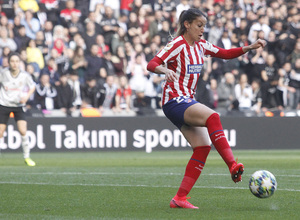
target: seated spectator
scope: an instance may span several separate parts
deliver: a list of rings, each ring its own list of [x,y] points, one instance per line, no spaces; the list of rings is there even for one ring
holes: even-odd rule
[[[57,24],[59,23],[59,17],[57,16],[59,13],[59,0],[40,0],[39,5],[40,3],[40,8],[44,9],[44,10],[46,13],[47,17],[47,21],[48,21],[56,25]]]
[[[93,22],[95,25],[95,27],[96,33],[101,34],[103,34],[103,31],[101,25],[100,27],[100,23],[102,19],[103,14],[100,9],[99,11],[94,11],[90,11],[88,16],[85,20],[84,22],[85,24],[89,22]],[[99,7],[97,7],[97,10],[98,10]],[[104,12],[104,8],[103,6],[103,10]],[[98,5],[100,5],[99,3]]]
[[[87,48],[87,52],[89,52],[92,46],[92,45],[96,44],[97,32],[96,34],[95,23],[91,21],[86,24],[85,32],[82,34],[82,38],[83,38]]]
[[[115,76],[116,74],[113,62],[112,61],[112,55],[110,51],[108,51],[104,53],[103,62],[103,68],[104,68],[106,72],[106,76],[111,75]]]
[[[131,6],[134,1],[135,0],[124,0],[126,1],[121,1],[120,4],[120,11],[128,16],[131,9]]]
[[[262,31],[264,32],[264,36],[268,36],[271,29],[269,26],[269,20],[267,16],[265,15],[260,15],[257,22],[253,23],[249,31],[248,38],[251,43],[253,43],[256,39],[253,34],[253,32],[257,32]]]
[[[240,75],[240,78],[238,84],[235,85],[235,92],[236,98],[239,103],[239,107],[238,105],[239,110],[244,111],[250,110],[252,105],[252,102],[251,104],[253,94],[251,86],[248,83],[248,79],[247,75],[243,73],[243,74]]]
[[[16,15],[13,20],[13,31],[12,29],[13,33],[13,37],[17,36],[18,34],[19,28],[24,25],[21,24],[21,15]],[[3,26],[1,23],[0,26]],[[26,36],[26,32],[25,30],[25,34]],[[1,18],[4,17],[3,15]]]
[[[68,29],[63,27],[62,25],[56,25],[55,27],[54,25],[53,32],[53,37],[52,42],[54,42],[58,39],[59,39],[63,40],[64,44],[66,44],[67,45],[69,41],[69,37],[68,32],[67,34]],[[53,46],[52,44],[51,46]]]
[[[127,60],[125,54],[124,48],[122,46],[118,46],[117,49],[116,54],[112,56],[111,60],[113,64],[115,71],[116,76],[120,77],[121,76],[126,74]]]
[[[43,31],[38,31],[36,34],[36,40],[35,38],[36,46],[36,47],[40,49],[42,53],[44,58],[48,56],[49,52],[49,49],[45,42],[45,37]]]
[[[20,64],[20,69],[25,70],[27,65],[28,65],[27,59],[27,55],[26,48],[22,49],[21,48],[20,55],[20,59],[21,57]],[[39,73],[40,69],[38,68],[38,64],[36,63],[31,63],[34,65],[35,71],[38,71]]]
[[[300,58],[298,58],[298,60],[293,66],[289,63],[286,63],[281,70],[283,72],[288,75],[289,80],[288,87],[288,98],[289,96],[288,104],[289,102],[288,106],[293,109],[300,109],[300,104],[299,106],[300,100]]]
[[[85,80],[84,81],[85,77],[86,69],[88,64],[86,59],[84,55],[84,50],[80,47],[76,47],[72,61],[72,66],[70,67],[78,73],[80,83],[83,84]]]
[[[120,27],[117,33],[113,35],[113,37],[111,41],[111,50],[113,54],[116,54],[116,51],[119,46],[125,47],[125,42],[128,42],[128,38],[127,34],[123,28],[121,27]]]
[[[108,75],[106,79],[106,84],[105,82],[104,86],[106,90],[106,95],[103,103],[103,107],[104,111],[106,110],[110,110],[114,108],[115,104],[115,98],[116,92],[118,88],[118,86],[115,81],[117,81],[116,80],[115,76],[111,75]]]
[[[25,12],[25,16],[22,20],[21,18],[21,24],[25,26],[26,32],[26,34],[29,38],[34,39],[35,39],[36,35],[36,31],[37,33],[40,29],[40,23],[38,19],[36,18],[34,18],[32,10],[26,10]]]
[[[86,81],[85,86],[84,84],[81,88],[81,93],[82,103],[81,107],[83,108],[87,108],[91,107],[96,108],[101,112],[103,111],[103,107],[102,106],[105,99],[105,93],[106,91],[103,85],[101,85],[97,84],[97,82],[95,78],[88,78]]]
[[[156,95],[155,100],[155,104],[157,109],[161,109],[162,105],[161,100],[162,96],[162,92],[163,84],[165,80],[165,75],[153,74],[152,72],[153,76],[152,74],[153,80],[152,78],[154,88],[155,90]]]
[[[121,13],[120,17],[119,15],[118,23],[119,27],[123,29],[126,34],[127,32],[127,28],[128,16],[124,14]]]
[[[53,41],[53,22],[51,21],[46,21],[44,25],[44,29],[45,43],[48,47],[49,49],[52,45]]]
[[[73,36],[74,37],[70,39],[69,46],[70,49],[74,50],[78,47],[82,48],[86,54],[86,49],[87,47],[84,40],[81,35],[82,34],[77,33]]]
[[[8,37],[8,32],[6,28],[0,26],[0,56],[2,53],[2,51],[4,47],[8,47],[10,50],[11,51],[16,51],[17,49],[17,45],[15,41],[11,38]]]
[[[291,54],[291,63],[294,63],[292,64],[296,63],[296,60],[300,58],[300,38],[298,38],[296,43],[295,46],[295,47],[292,53]]]
[[[265,67],[264,68],[261,72],[262,80],[261,88],[262,92],[262,107],[265,110],[275,108],[279,108],[277,109],[281,110],[283,106],[282,92],[278,89],[279,76],[278,71],[278,65],[277,67],[275,56],[272,54],[268,54],[266,61]]]
[[[64,27],[65,26],[66,28],[67,22],[71,20],[71,14],[73,13],[79,17],[81,17],[81,11],[75,8],[75,1],[73,0],[67,0],[66,3],[66,8],[64,8],[64,9],[60,11],[60,15],[61,21]]]
[[[210,89],[210,85],[209,74],[206,72],[204,72],[200,77],[198,81],[196,93],[195,97],[197,101],[211,108],[215,108],[214,107],[213,105],[215,101],[214,99],[212,90]]]
[[[218,41],[221,37],[223,32],[223,23],[221,18],[217,18],[215,21],[215,22],[214,26],[212,26],[208,34],[208,41],[213,44],[216,45],[217,45]]]
[[[56,86],[57,94],[57,108],[61,110],[63,112],[70,116],[71,114],[75,109],[73,105],[74,98],[73,96],[73,92],[71,87],[68,83],[68,78],[66,74],[62,74],[60,77],[60,82],[59,86]]]
[[[2,1],[1,4],[1,11],[9,20],[13,20],[15,16],[15,7],[16,1],[15,1],[9,0],[11,1]]]
[[[142,33],[142,29],[138,24],[138,18],[136,13],[134,12],[130,12],[129,16],[128,27],[128,32],[127,32],[129,37],[129,41],[132,42],[132,39],[136,36],[140,36]]]
[[[156,54],[158,53],[159,49],[159,45],[155,44],[157,43],[151,42],[149,46],[150,47],[146,47],[144,50],[145,52],[145,58],[148,63],[151,59],[153,59]]]
[[[45,65],[44,60],[43,54],[42,53],[40,49],[36,47],[36,45],[35,40],[31,39],[28,44],[27,49],[26,47],[27,58],[27,62],[30,63],[37,63],[40,69],[43,69]]]
[[[40,72],[36,71],[34,65],[31,63],[29,63],[26,67],[26,72],[28,72],[31,76],[34,82],[37,83],[39,82]]]
[[[26,31],[25,26],[21,25],[18,30],[17,35],[15,35],[14,40],[16,42],[17,46],[17,51],[20,52],[22,48],[23,49],[26,48],[28,44],[31,39],[32,38],[30,38],[26,35]]]
[[[261,111],[262,103],[262,93],[260,87],[260,80],[256,79],[254,79],[251,84],[251,86],[253,94],[251,104],[251,110],[255,112],[258,115],[260,115]]]
[[[225,73],[224,77],[220,83],[219,84],[218,88],[217,88],[219,100],[218,101],[218,108],[221,108],[227,110],[231,107],[234,100],[236,100],[235,89],[235,78],[233,74],[229,72],[228,72],[226,73]]]
[[[147,76],[148,74],[148,72],[145,66],[143,65],[142,60],[142,56],[141,54],[137,54],[135,58],[135,62],[133,64],[132,62],[131,71],[131,76],[129,84],[130,84],[130,88],[135,91],[143,91],[146,89],[146,85],[148,80]]]
[[[248,78],[251,83],[254,79],[258,79],[262,80],[261,71],[264,69],[265,65],[265,58],[267,57],[268,53],[261,48],[259,48],[254,52],[248,53],[248,57],[250,62],[250,64],[247,69],[249,69],[245,72],[248,74]]]
[[[218,84],[217,80],[212,78],[211,80],[210,78],[210,88],[213,98],[213,103],[212,108],[215,109],[218,107],[218,101],[219,99],[217,90],[218,86]]]
[[[85,29],[84,31],[84,26],[82,22],[80,20],[80,16],[77,14],[79,13],[71,12],[71,17],[69,21],[67,21],[67,27],[69,30],[71,36],[74,36],[75,33],[84,33]]]
[[[156,10],[154,13],[154,19],[153,17],[150,21],[149,28],[149,38],[152,39],[153,39],[154,36],[158,34],[158,33],[161,29],[162,23],[165,19],[164,15],[163,17],[163,12],[160,10]],[[151,15],[150,18],[153,16],[150,14]]]
[[[131,99],[132,91],[128,83],[128,80],[126,76],[121,76],[119,79],[119,86],[116,93],[115,99],[115,103],[116,107],[115,110],[116,112],[120,112],[123,110],[127,111],[128,113],[131,109]]]
[[[55,62],[57,65],[57,71],[59,74],[64,73],[65,73],[69,70],[70,64],[70,60],[68,56],[68,49],[64,50],[62,54],[59,54],[58,50],[52,48],[49,55],[52,58],[54,58]]]
[[[145,95],[144,91],[136,91],[135,94],[135,96],[133,100],[133,107],[134,107],[137,114],[137,115],[141,116],[150,115],[155,113],[153,108],[151,106],[151,98],[146,96]]]
[[[106,42],[105,41],[103,35],[99,34],[96,37],[96,43],[99,47],[98,55],[99,57],[103,57],[106,52],[110,51],[110,49],[108,45],[104,43]]]
[[[60,75],[57,71],[57,65],[54,58],[52,57],[47,61],[47,65],[41,70],[41,75],[45,74],[49,75],[49,80],[51,85],[55,85],[58,86],[59,84],[59,79]]]
[[[80,89],[81,84],[79,80],[79,78],[78,74],[76,70],[72,70],[69,75],[68,82],[72,90],[73,96],[73,103],[72,103],[75,108],[78,109],[80,108],[82,103],[81,94],[81,87]]]
[[[56,50],[59,56],[62,56],[64,52],[65,48],[65,47],[64,43],[62,39],[56,39],[54,42],[53,49]]]
[[[157,46],[163,46],[167,45],[167,44],[171,39],[171,34],[170,36],[171,31],[170,28],[170,24],[168,20],[166,20],[162,22],[162,28],[158,33],[159,37],[160,35],[161,40],[161,44]]]
[[[143,44],[147,44],[149,40],[149,34],[150,36],[149,29],[149,22],[146,9],[142,7],[138,12],[138,24],[141,28],[142,32],[140,36],[141,40],[141,41]]]
[[[19,7],[24,11],[31,10],[35,13],[39,11],[39,7],[37,1],[35,0],[19,0],[18,3]]]
[[[119,27],[117,19],[114,17],[113,10],[108,6],[105,7],[105,12],[102,20],[100,23],[103,29],[103,35],[105,40],[105,44],[109,45],[111,48],[111,40],[114,34],[118,32]]]
[[[99,49],[98,45],[94,44],[91,48],[90,51],[90,55],[87,55],[86,58],[87,62],[87,66],[86,77],[89,78],[95,78],[95,79],[99,77],[99,70],[104,67],[103,60],[103,59],[98,56],[98,53]]]
[[[40,82],[37,84],[35,93],[34,97],[34,101],[37,109],[42,110],[51,110],[55,109],[56,103],[57,91],[55,87],[56,86],[51,85],[50,80],[50,78],[48,74],[42,74],[40,78]]]
[[[120,15],[120,0],[112,0],[108,1],[105,1],[104,5],[107,6],[109,6],[112,10],[115,18],[118,18]]]

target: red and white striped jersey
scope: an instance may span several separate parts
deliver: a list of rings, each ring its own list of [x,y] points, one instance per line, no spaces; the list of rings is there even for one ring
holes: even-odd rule
[[[167,66],[167,68],[173,70],[179,76],[177,81],[171,82],[165,82],[163,92],[162,103],[163,105],[173,98],[180,96],[186,96],[194,99],[194,96],[198,80],[203,66],[204,60],[204,56],[210,55],[214,56],[218,53],[219,49],[207,41],[203,40],[196,42],[194,46],[190,46],[187,42],[182,36],[178,36],[166,45],[156,56],[160,58]]]

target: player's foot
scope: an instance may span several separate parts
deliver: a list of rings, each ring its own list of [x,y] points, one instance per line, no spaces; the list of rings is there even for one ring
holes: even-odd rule
[[[37,164],[30,158],[25,158],[25,164],[27,164],[29,166],[34,166]]]
[[[195,209],[199,209],[199,208],[193,205],[186,200],[191,198],[189,197],[180,198],[176,195],[170,202],[170,208],[180,208]]]
[[[239,164],[234,164],[230,169],[231,176],[233,181],[236,183],[242,181],[242,175],[244,171],[244,165],[241,163],[237,163]]]

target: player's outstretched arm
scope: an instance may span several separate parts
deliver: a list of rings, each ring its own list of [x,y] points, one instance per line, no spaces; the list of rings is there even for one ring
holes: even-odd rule
[[[245,53],[251,50],[260,48],[261,47],[265,48],[264,47],[266,46],[267,42],[265,40],[259,39],[257,41],[252,44],[251,45],[242,47],[243,52]]]

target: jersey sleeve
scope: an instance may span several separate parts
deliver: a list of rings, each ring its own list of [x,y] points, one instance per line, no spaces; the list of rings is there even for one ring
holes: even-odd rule
[[[182,37],[177,37],[166,45],[156,56],[162,60],[165,63],[171,62],[171,61],[176,59],[177,55],[180,53],[181,49],[182,49],[180,45],[182,45],[180,41],[181,41]]]
[[[204,49],[204,53],[206,56],[210,56],[219,58],[224,59],[231,59],[236,58],[244,54],[244,52],[242,49],[242,47],[228,49],[224,49],[214,45],[206,41],[202,41],[201,44],[202,45]]]

